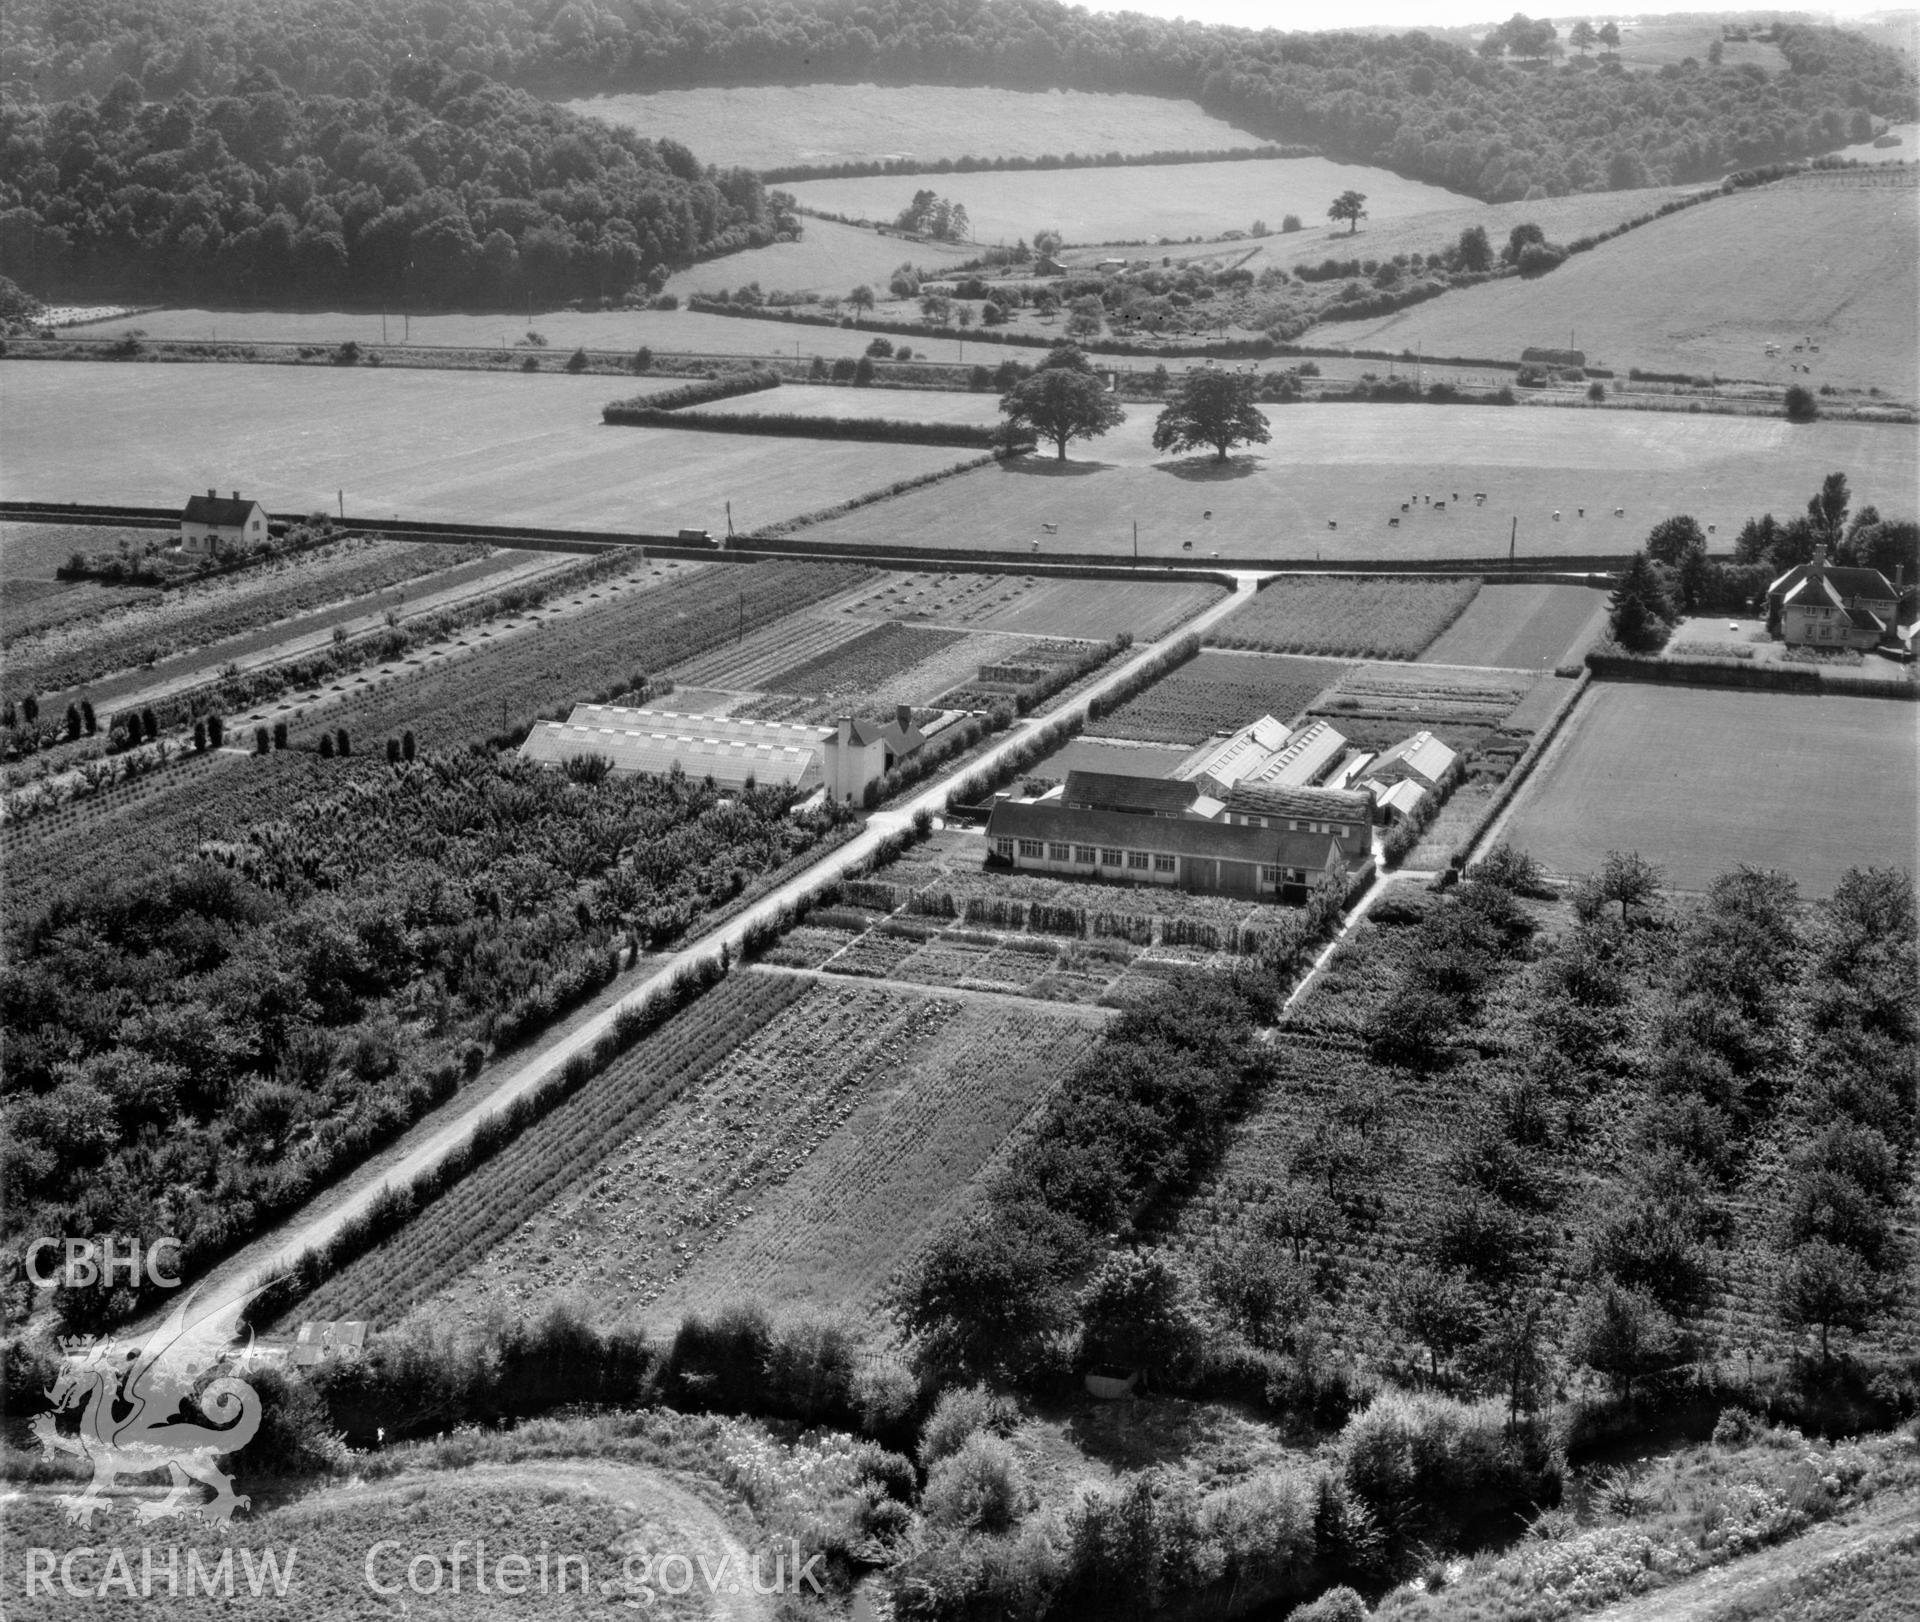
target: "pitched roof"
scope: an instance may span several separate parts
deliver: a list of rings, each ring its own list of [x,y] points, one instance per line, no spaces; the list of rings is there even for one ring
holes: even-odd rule
[[[1182,780],[1073,769],[1069,771],[1061,800],[1068,805],[1139,815],[1176,816],[1187,811],[1200,795],[1195,785]]]
[[[1397,766],[1404,766],[1430,783],[1436,783],[1456,759],[1456,752],[1435,737],[1431,731],[1423,730],[1386,751],[1372,764],[1372,772],[1377,774]]]
[[[1337,840],[1330,835],[1318,835],[1194,818],[1144,817],[1123,812],[1076,809],[1056,801],[1026,802],[1008,799],[997,802],[988,822],[987,836],[1035,839],[1140,850],[1163,854],[1239,861],[1322,871],[1338,866],[1342,859]]]
[[[1853,607],[1846,610],[1847,615],[1854,626],[1860,629],[1873,631],[1877,634],[1884,634],[1887,628],[1886,624],[1879,616],[1864,608]]]
[[[1366,794],[1352,790],[1318,789],[1258,784],[1239,784],[1228,794],[1226,802],[1229,811],[1244,814],[1326,821],[1367,822],[1370,818],[1370,801]]]
[[[1419,783],[1408,777],[1390,786],[1378,784],[1378,803],[1404,815],[1410,813],[1428,791]]]
[[[1292,735],[1284,747],[1268,761],[1242,779],[1242,783],[1259,783],[1280,786],[1300,786],[1309,782],[1346,747],[1347,739],[1323,719],[1319,719]]]
[[[574,757],[598,755],[607,759],[615,771],[664,774],[677,764],[692,777],[711,776],[722,786],[741,787],[750,775],[758,782],[801,785],[817,773],[823,730],[817,727],[595,705],[576,705],[565,723],[546,723],[535,727],[521,747],[521,757],[549,764],[563,764]]]
[[[194,495],[188,499],[183,512],[182,522],[208,525],[215,527],[243,527],[254,510],[260,504],[252,500],[237,498],[224,498],[212,495]]]
[[[1214,738],[1198,747],[1172,774],[1186,780],[1208,775],[1223,787],[1262,766],[1285,746],[1291,734],[1289,728],[1269,714],[1226,736]]]
[[[1896,589],[1879,570],[1873,568],[1834,566],[1816,560],[1795,566],[1773,582],[1768,589],[1768,596],[1781,595],[1786,601],[1808,580],[1823,580],[1831,588],[1830,599],[1837,607],[1845,599],[1865,599],[1869,601],[1894,601],[1898,596]]]

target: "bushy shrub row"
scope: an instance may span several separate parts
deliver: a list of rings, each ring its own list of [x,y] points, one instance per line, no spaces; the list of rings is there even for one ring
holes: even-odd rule
[[[653,409],[623,414],[620,420],[627,425],[684,428],[710,432],[931,445],[949,445],[987,449],[1002,442],[998,426],[870,417],[849,417],[801,413],[762,414]],[[1015,447],[1016,452],[1033,449],[1030,441]]]
[[[653,421],[658,414],[779,387],[782,381],[781,374],[772,368],[757,366],[710,374],[707,378],[656,394],[612,402],[603,408],[603,421],[610,424],[637,425]]]

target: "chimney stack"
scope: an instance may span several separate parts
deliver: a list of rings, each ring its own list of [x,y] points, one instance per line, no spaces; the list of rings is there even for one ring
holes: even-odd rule
[[[1824,541],[1816,544],[1810,563],[1810,567],[1817,571],[1824,570],[1827,565],[1827,546]]]
[[[237,501],[240,499],[238,490],[235,490],[231,492],[233,500]]]
[[[217,490],[213,487],[209,487],[207,493],[208,499],[217,499]]]
[[[910,705],[901,704],[896,707],[896,718],[898,726],[903,733],[910,729],[912,724],[912,710]]]

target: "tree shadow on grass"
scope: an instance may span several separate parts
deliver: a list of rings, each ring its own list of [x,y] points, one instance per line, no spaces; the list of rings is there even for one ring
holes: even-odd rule
[[[1044,457],[1031,456],[1003,461],[1000,465],[1004,472],[1033,476],[1059,478],[1084,476],[1110,470],[1117,465],[1093,461],[1071,460],[1063,461],[1049,455]]]
[[[1240,479],[1258,473],[1264,465],[1264,459],[1253,455],[1232,456],[1224,463],[1212,455],[1185,458],[1175,461],[1152,464],[1155,471],[1171,475],[1189,482],[1220,482]]]

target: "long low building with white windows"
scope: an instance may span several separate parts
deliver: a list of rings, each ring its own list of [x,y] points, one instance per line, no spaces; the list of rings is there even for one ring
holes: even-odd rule
[[[1065,783],[1035,798],[1002,798],[994,804],[986,829],[990,860],[1019,870],[1128,883],[1153,884],[1250,899],[1303,902],[1314,885],[1364,863],[1370,850],[1372,811],[1368,795],[1347,791],[1271,786],[1229,788],[1224,799],[1206,791],[1214,784],[1071,770]]]

